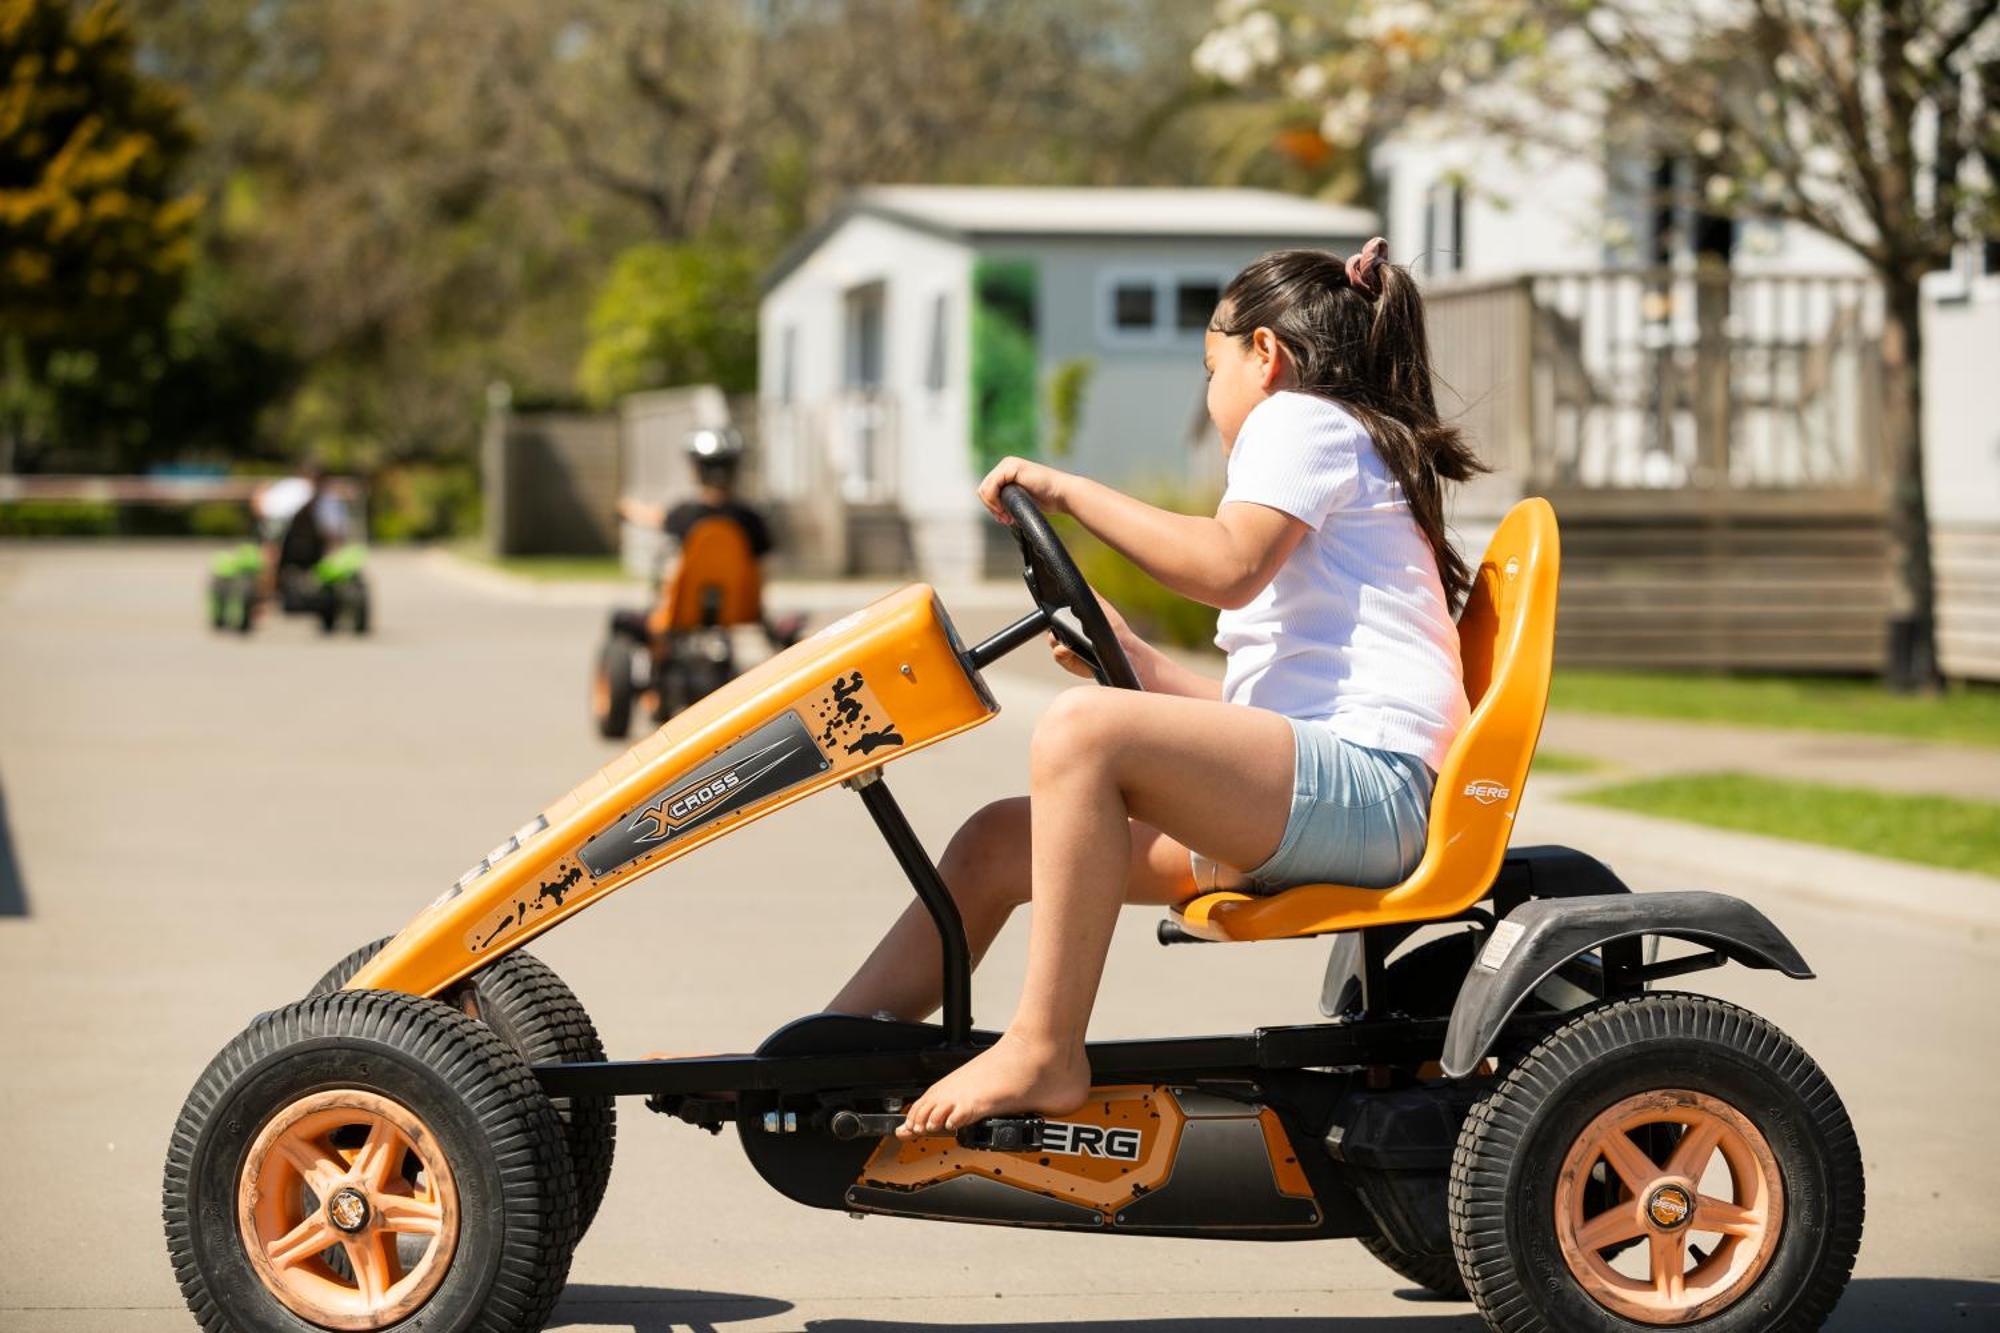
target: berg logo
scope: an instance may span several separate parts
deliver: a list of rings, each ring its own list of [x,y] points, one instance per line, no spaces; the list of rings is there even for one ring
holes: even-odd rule
[[[1468,784],[1464,789],[1463,794],[1485,805],[1490,805],[1498,801],[1504,800],[1511,796],[1511,788],[1490,780],[1477,780]]]
[[[1139,1130],[1128,1128],[1108,1128],[1092,1125],[1050,1121],[1043,1124],[1041,1139],[1041,1151],[1048,1154],[1094,1157],[1128,1162],[1139,1160],[1142,1144],[1142,1136]]]

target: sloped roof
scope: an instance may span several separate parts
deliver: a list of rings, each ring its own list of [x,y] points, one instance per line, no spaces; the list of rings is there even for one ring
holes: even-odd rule
[[[763,278],[766,291],[792,272],[836,227],[857,214],[877,216],[937,234],[963,239],[1032,236],[1164,237],[1329,239],[1370,236],[1378,229],[1377,217],[1371,210],[1328,203],[1274,191],[1243,188],[1117,187],[1049,187],[897,185],[859,188],[821,224],[797,240]]]

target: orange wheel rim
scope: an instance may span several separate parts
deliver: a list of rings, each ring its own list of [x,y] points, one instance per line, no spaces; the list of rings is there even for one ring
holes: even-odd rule
[[[433,1295],[449,1268],[458,1235],[458,1197],[449,1166],[423,1122],[403,1106],[376,1093],[347,1089],[315,1093],[284,1108],[266,1124],[251,1146],[239,1181],[238,1226],[254,1270],[273,1296],[298,1317],[332,1330],[378,1330],[405,1319]]]
[[[610,684],[608,668],[600,665],[593,674],[590,697],[590,704],[593,717],[602,720],[610,714]]]
[[[1757,1281],[1775,1252],[1784,1222],[1784,1187],[1776,1160],[1761,1132],[1733,1106],[1704,1094],[1682,1090],[1661,1090],[1628,1097],[1604,1111],[1579,1135],[1562,1164],[1555,1197],[1556,1236],[1572,1276],[1601,1307],[1634,1322],[1657,1326],[1683,1324],[1718,1313],[1740,1299]],[[1660,1163],[1632,1135],[1654,1125],[1682,1131]],[[1606,1196],[1614,1200],[1606,1207],[1591,1207]],[[1591,1200],[1593,1181],[1602,1187]]]

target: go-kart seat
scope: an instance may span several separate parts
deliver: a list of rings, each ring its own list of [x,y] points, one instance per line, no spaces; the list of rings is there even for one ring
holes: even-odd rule
[[[1432,797],[1426,850],[1420,864],[1403,883],[1386,889],[1307,884],[1264,896],[1221,890],[1201,894],[1174,908],[1171,919],[1188,935],[1215,941],[1291,938],[1454,916],[1482,899],[1500,868],[1541,728],[1551,676],[1559,566],[1559,533],[1553,509],[1544,499],[1530,498],[1512,507],[1484,552],[1458,625],[1464,678],[1471,716],[1444,759]]]
[[[649,619],[649,630],[658,635],[709,627],[762,622],[761,571],[746,531],[730,517],[718,514],[699,519],[686,532],[672,576],[663,582],[660,599]]]

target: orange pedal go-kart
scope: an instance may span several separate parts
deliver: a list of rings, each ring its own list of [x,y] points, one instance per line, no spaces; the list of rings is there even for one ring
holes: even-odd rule
[[[649,708],[656,722],[664,722],[735,677],[737,670],[731,629],[736,626],[761,625],[774,648],[783,649],[798,640],[804,617],[766,618],[759,564],[744,528],[725,515],[713,515],[697,521],[687,532],[675,563],[661,583],[657,604],[648,612],[615,611],[594,666],[590,698],[592,720],[602,736],[618,740],[628,735],[635,706]]]
[[[1002,655],[1053,631],[1115,688],[1138,684],[1086,583],[1025,492],[1006,490],[1035,609],[968,649],[930,588],[916,584],[873,603],[715,690],[518,830],[390,940],[356,950],[302,999],[258,1016],[201,1074],[174,1129],[164,1177],[170,1257],[189,1306],[209,1329],[539,1329],[607,1186],[617,1097],[713,1131],[729,1124],[759,1175],[793,1201],[827,1210],[1093,1233],[1264,1241],[1354,1237],[1405,1278],[1475,1304],[1492,1328],[1516,1333],[1670,1327],[1732,1333],[1817,1328],[1844,1290],[1863,1228],[1862,1158],[1840,1098],[1808,1055],[1763,1018],[1717,1000],[1652,985],[1728,962],[1809,978],[1799,951],[1754,907],[1711,891],[1633,893],[1599,860],[1565,847],[1508,848],[1549,688],[1558,569],[1558,528],[1546,502],[1526,500],[1498,528],[1459,624],[1472,715],[1439,774],[1425,859],[1405,883],[1384,891],[1314,884],[1263,897],[1213,891],[1184,902],[1159,929],[1165,944],[1332,937],[1319,1021],[1233,1034],[1092,1043],[1093,1094],[1073,1115],[984,1120],[949,1138],[894,1138],[906,1102],[994,1039],[971,1020],[968,954],[954,903],[883,779],[887,763],[988,721],[998,709],[981,672]],[[635,879],[780,807],[839,785],[856,793],[936,923],[947,986],[936,1025],[817,1013],[788,1023],[750,1054],[609,1060],[571,989],[520,946]],[[1694,947],[1663,959],[1661,937]]]

